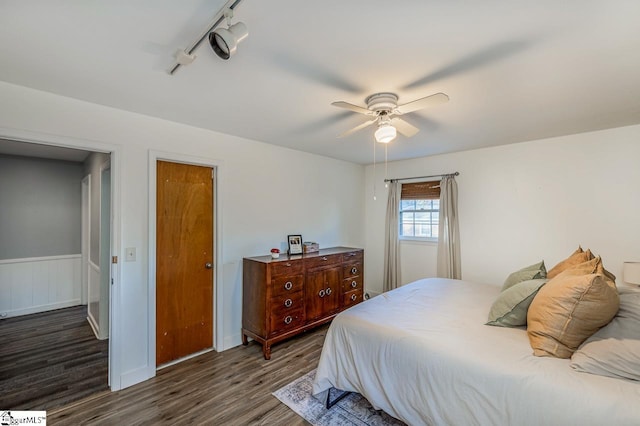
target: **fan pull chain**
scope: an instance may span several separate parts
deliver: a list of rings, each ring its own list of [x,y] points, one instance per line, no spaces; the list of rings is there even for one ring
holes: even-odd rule
[[[374,138],[373,141],[373,200],[375,201],[377,200],[376,193],[376,142]]]
[[[385,188],[388,188],[388,184],[387,179],[388,179],[387,166],[387,152],[388,144],[385,144]]]

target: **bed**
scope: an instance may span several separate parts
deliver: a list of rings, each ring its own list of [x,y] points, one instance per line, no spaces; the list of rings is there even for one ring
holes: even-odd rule
[[[485,325],[491,304],[500,292],[500,287],[457,280],[431,278],[414,282],[355,306],[337,316],[328,330],[313,386],[313,395],[324,400],[329,389],[333,388],[360,393],[375,407],[411,425],[636,425],[640,424],[640,382],[594,375],[573,370],[566,359],[533,356],[525,328],[494,327]]]

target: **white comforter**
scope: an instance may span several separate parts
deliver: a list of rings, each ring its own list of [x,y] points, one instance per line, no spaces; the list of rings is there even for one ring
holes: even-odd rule
[[[491,305],[499,292],[499,287],[461,281],[435,278],[417,281],[355,306],[339,314],[334,320],[327,334],[313,386],[313,393],[319,398],[330,387],[362,393],[374,406],[411,425],[640,425],[640,382],[603,377],[574,371],[569,365],[569,360],[534,357],[525,330],[496,327],[484,325]]]

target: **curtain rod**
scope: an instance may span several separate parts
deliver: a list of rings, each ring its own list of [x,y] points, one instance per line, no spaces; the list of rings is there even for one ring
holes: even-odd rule
[[[427,178],[442,177],[453,176],[457,176],[461,173],[457,172],[446,174],[441,174],[425,176],[408,177],[402,178],[389,179],[385,179],[384,182],[389,182],[407,180],[418,179]]]

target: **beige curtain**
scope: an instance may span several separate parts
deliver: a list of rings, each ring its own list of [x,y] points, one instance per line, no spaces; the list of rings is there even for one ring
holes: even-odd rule
[[[460,239],[459,235],[458,212],[458,195],[457,184],[454,176],[444,176],[441,181],[440,186],[440,195],[439,228],[437,258],[437,277],[461,279]]]
[[[400,283],[399,240],[398,242],[399,218],[400,184],[396,180],[389,183],[386,219],[385,222],[385,238],[384,277],[383,288],[384,292],[397,288]]]

